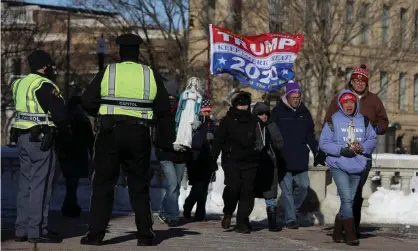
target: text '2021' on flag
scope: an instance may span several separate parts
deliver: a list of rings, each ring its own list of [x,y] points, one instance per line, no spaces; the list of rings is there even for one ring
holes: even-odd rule
[[[217,74],[227,73],[232,75],[242,83],[260,91],[267,92],[274,92],[281,88],[285,82],[294,78],[293,66],[303,42],[304,38],[302,34],[295,35],[275,32],[254,36],[241,36],[227,29],[210,24],[210,74]]]

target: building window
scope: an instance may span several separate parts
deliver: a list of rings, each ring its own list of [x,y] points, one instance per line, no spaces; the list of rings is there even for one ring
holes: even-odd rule
[[[205,1],[204,10],[204,18],[203,27],[205,27],[206,33],[209,37],[209,24],[215,24],[216,22],[216,1],[214,0],[207,0],[209,1]]]
[[[414,25],[414,36],[415,48],[418,49],[418,10],[415,10]]]
[[[353,17],[354,1],[352,0],[348,0],[346,4],[346,10],[345,25],[345,29],[344,38],[345,42],[349,42],[351,40],[350,37],[351,32],[353,27]]]
[[[363,3],[360,8],[360,15],[359,13],[360,19],[360,44],[368,44],[369,32],[369,23],[368,16],[369,4]]]
[[[345,73],[345,82],[349,83],[347,82],[351,79],[351,75],[353,71],[353,68],[346,68]]]
[[[228,17],[228,25],[231,30],[237,33],[238,33],[241,31],[242,25],[242,0],[229,0],[229,13],[230,13]]]
[[[387,44],[389,40],[389,13],[390,11],[388,6],[384,6],[383,9],[381,21],[382,29],[381,39],[382,45],[387,45]]]
[[[280,19],[281,17],[279,10],[281,9],[280,2],[282,1],[278,0],[268,0],[269,21],[269,31],[272,32],[280,32],[282,28]]]
[[[400,73],[399,78],[399,110],[401,111],[405,111],[405,100],[406,96],[405,93],[406,89],[405,80],[405,73]]]
[[[414,111],[417,112],[418,112],[418,74],[416,74],[414,78],[414,98],[413,96],[414,104]]]
[[[407,13],[407,9],[403,8],[401,8],[400,11],[400,38],[399,36],[401,48],[404,48],[407,44],[407,32],[408,26]]]
[[[20,58],[16,58],[14,59],[13,59],[12,63],[13,71],[13,75],[21,75],[22,69],[22,63]]]
[[[207,6],[207,10],[208,20],[210,20],[210,23],[215,23],[216,15],[216,11],[215,13],[216,7],[216,0],[208,0]]]
[[[387,72],[380,72],[380,86],[379,97],[381,100],[384,106],[386,106],[387,98],[388,79],[388,77]]]
[[[314,22],[312,10],[314,7],[313,1],[309,0],[305,0],[305,6],[306,4],[305,13],[305,27],[306,33],[308,36],[312,35],[312,29]],[[279,1],[277,0],[273,0],[274,1]],[[269,1],[273,1],[271,0],[269,0]],[[274,9],[273,12],[275,11]]]

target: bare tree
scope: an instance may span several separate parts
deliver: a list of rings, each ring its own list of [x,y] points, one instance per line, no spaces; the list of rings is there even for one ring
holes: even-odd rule
[[[399,72],[399,62],[405,59],[417,61],[409,55],[415,49],[415,45],[410,38],[411,33],[407,28],[412,18],[403,20],[399,13],[399,7],[400,0],[364,2],[350,0],[282,0],[280,14],[283,26],[282,32],[295,33],[303,33],[305,37],[304,43],[295,66],[295,71],[305,93],[305,101],[312,111],[317,129],[321,130],[323,117],[331,100],[348,81],[347,77],[353,69],[361,64],[366,64],[369,71],[369,79],[379,80],[380,72]],[[387,90],[388,86],[400,82],[390,77],[383,88],[373,88],[378,90],[378,94],[382,95]]]
[[[45,38],[51,30],[52,24],[47,22],[37,22],[34,18],[33,13],[27,10],[23,4],[19,4],[19,0],[12,3],[2,2],[1,15],[1,35],[2,39],[1,46],[1,57],[2,61],[1,68],[1,115],[2,121],[1,125],[2,131],[2,146],[7,140],[10,124],[14,115],[12,92],[11,91],[12,76],[22,74],[23,70],[22,66],[26,66],[26,56],[35,49],[40,48]]]
[[[169,1],[163,0],[132,0],[128,1],[120,0],[84,1],[75,0],[74,3],[91,8],[92,7],[119,13],[118,18],[105,18],[97,17],[97,21],[103,24],[107,29],[107,36],[115,37],[124,32],[131,32],[140,35],[144,41],[144,46],[141,47],[140,58],[143,62],[155,69],[164,71],[181,82],[187,78],[190,60],[188,58],[188,1],[184,0]]]

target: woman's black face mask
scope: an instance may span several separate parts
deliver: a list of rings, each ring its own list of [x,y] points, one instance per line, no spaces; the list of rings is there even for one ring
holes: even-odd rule
[[[54,65],[49,65],[47,66],[46,67],[45,72],[45,76],[49,79],[54,82],[56,81],[57,72],[56,70],[56,66]]]

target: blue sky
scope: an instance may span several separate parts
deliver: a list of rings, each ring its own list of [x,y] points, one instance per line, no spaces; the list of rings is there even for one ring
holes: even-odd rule
[[[111,11],[108,9],[100,9],[96,4],[96,3],[100,3],[104,4],[106,2],[102,0],[95,1],[93,0],[41,0],[25,0],[23,1],[29,3],[42,4],[58,6],[69,6],[74,7],[85,8],[90,5],[96,5],[92,8],[96,10]],[[156,8],[158,13],[161,11],[160,21],[163,21],[164,17],[166,17],[162,6],[161,7],[161,2],[156,2]],[[85,6],[79,5],[74,5],[75,1],[76,3],[77,1],[87,3]]]
[[[62,6],[66,6],[72,3],[72,1],[70,0],[26,0],[23,2],[33,3],[42,4],[51,5]]]

